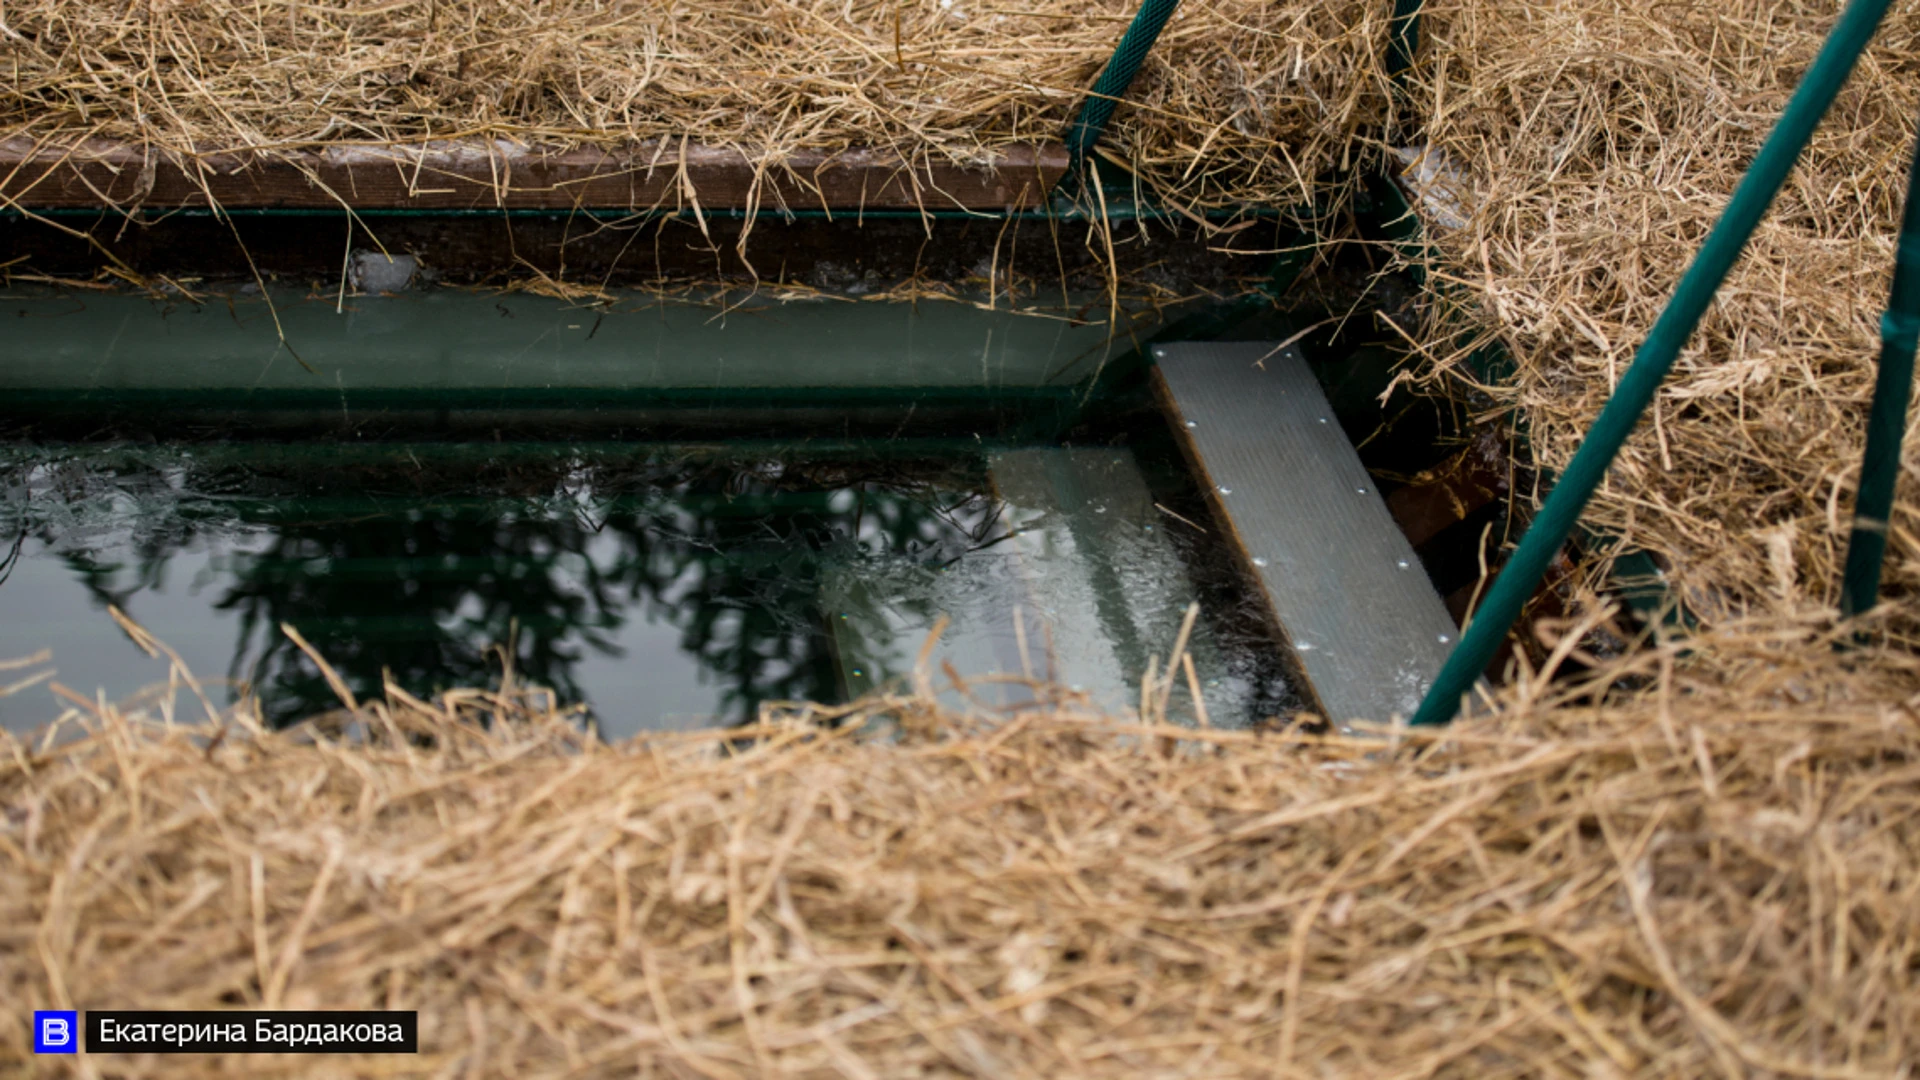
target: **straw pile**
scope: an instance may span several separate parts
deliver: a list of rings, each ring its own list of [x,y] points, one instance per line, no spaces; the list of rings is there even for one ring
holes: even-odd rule
[[[1589,0],[1433,0],[1411,102],[1433,148],[1421,167],[1445,189],[1429,205],[1430,221],[1458,212],[1464,225],[1433,230],[1437,277],[1466,310],[1441,312],[1441,322],[1462,316],[1505,341],[1519,364],[1518,380],[1490,391],[1530,423],[1534,452],[1544,465],[1562,467],[1636,349],[1833,23],[1839,3],[1732,0],[1709,4],[1600,3]],[[1588,520],[1661,557],[1693,611],[1711,621],[1765,612],[1786,618],[1836,601],[1905,175],[1920,110],[1920,2],[1899,2],[1770,214],[1593,507]],[[1920,586],[1920,506],[1907,491],[1897,509],[1888,556],[1888,586],[1903,595]],[[1462,374],[1460,357],[1436,355],[1435,373]],[[1920,467],[1920,439],[1908,438],[1907,470]],[[1899,622],[1892,631],[1910,640],[1914,624]]]
[[[793,0],[719,0],[694,4],[639,0],[558,0],[537,4],[487,0],[409,0],[318,5],[217,0],[26,0],[0,13],[0,63],[10,74],[0,98],[0,133],[56,141],[93,135],[184,153],[486,137],[550,147],[688,137],[774,164],[793,151],[885,147],[915,158],[971,162],[1000,145],[1055,143],[1138,6],[1133,0],[1044,0],[1015,4],[976,0],[816,3]],[[1166,30],[1117,120],[1107,147],[1170,200],[1185,206],[1294,203],[1318,190],[1318,173],[1341,160],[1356,129],[1380,120],[1385,97],[1376,81],[1358,78],[1384,44],[1385,11],[1371,0],[1225,0],[1182,10]]]
[[[675,736],[612,748],[585,740],[535,694],[472,691],[421,704],[397,693],[294,734],[266,734],[242,718],[170,728],[75,698],[85,737],[52,749],[6,740],[0,754],[0,1062],[20,1066],[31,1007],[401,1007],[421,1010],[420,1059],[67,1058],[114,1075],[834,1076],[1896,1076],[1920,1051],[1920,724],[1910,654],[1840,655],[1816,632],[1756,631],[1724,628],[1693,644],[1719,676],[1689,676],[1657,647],[1575,685],[1529,676],[1508,692],[1506,713],[1435,735],[1376,741],[1128,726],[1062,704],[1013,717],[955,716],[906,698],[865,703],[834,731],[805,709],[733,735]],[[1643,687],[1596,709],[1581,697],[1624,678]],[[900,724],[897,743],[859,737],[884,716]]]

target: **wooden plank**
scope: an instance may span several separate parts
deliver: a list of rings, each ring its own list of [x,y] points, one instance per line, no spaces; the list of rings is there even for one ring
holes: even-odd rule
[[[1155,347],[1156,384],[1225,528],[1296,652],[1324,715],[1337,722],[1365,719],[1384,721],[1411,713],[1450,649],[1458,630],[1332,413],[1321,388],[1296,348],[1275,351],[1269,342],[1171,344]]]
[[[1084,694],[1104,711],[1124,712],[1138,705],[1138,684],[1151,650],[1165,655],[1174,640],[1189,590],[1177,556],[1155,527],[1160,521],[1137,465],[1126,449],[1031,447],[992,452],[987,459],[1002,531],[951,567],[920,580],[924,595],[900,587],[912,577],[895,571],[876,585],[870,568],[837,576],[822,589],[849,697],[872,690],[892,679],[907,679],[937,615],[951,619],[930,660],[936,687],[950,685],[940,666],[946,660],[965,678],[987,675],[1033,676]],[[972,686],[975,699],[993,708],[1025,704],[1034,695],[1018,684],[981,682]],[[967,703],[942,691],[942,700],[959,707]]]
[[[1116,715],[1138,710],[1141,682],[1151,664],[1163,675],[1189,604],[1198,593],[1132,451],[1123,447],[1082,446],[1025,448],[996,452],[989,457],[990,476],[1014,535],[1002,547],[1016,558],[1026,633],[1039,674],[1084,693],[1099,707]],[[1185,651],[1193,662],[1214,723],[1237,724],[1253,719],[1263,686],[1226,649],[1205,612],[1192,629]],[[1189,694],[1182,680],[1171,718],[1177,723],[1192,718]]]
[[[1039,207],[1068,164],[1061,146],[1013,147],[978,165],[907,161],[892,151],[857,149],[831,154],[803,150],[762,168],[738,150],[665,141],[611,149],[585,147],[552,152],[494,140],[403,146],[337,146],[314,150],[209,154],[188,159],[155,150],[96,139],[58,147],[16,138],[0,142],[0,206],[36,209],[111,207],[205,207],[210,199],[225,208],[486,209],[642,209],[657,208],[843,210],[901,208],[998,210]]]
[[[1137,556],[1152,567],[1151,584],[1181,594],[1184,583],[1181,567],[1158,533],[1141,533],[1142,525],[1156,522],[1151,499],[1128,450],[1044,447],[1000,451],[988,457],[991,480],[1014,535],[1005,546],[1016,562],[1022,608],[1037,674],[1085,694],[1103,710],[1122,712],[1138,705],[1137,686],[1152,647],[1167,652],[1174,631],[1151,625],[1155,598],[1123,576],[1125,562]],[[1177,629],[1179,605],[1173,605],[1172,625]]]

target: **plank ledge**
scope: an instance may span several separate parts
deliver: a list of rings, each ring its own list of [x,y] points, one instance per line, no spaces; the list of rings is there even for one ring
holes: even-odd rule
[[[757,162],[737,149],[666,140],[609,148],[541,149],[499,139],[378,146],[345,145],[303,150],[219,152],[193,157],[101,139],[54,144],[17,137],[0,142],[0,207],[12,209],[257,208],[466,210],[501,209],[750,210],[962,209],[989,212],[1039,207],[1068,166],[1067,152],[1059,145],[1009,147],[976,164],[907,160],[894,151],[860,148],[834,153],[801,150],[774,161]]]

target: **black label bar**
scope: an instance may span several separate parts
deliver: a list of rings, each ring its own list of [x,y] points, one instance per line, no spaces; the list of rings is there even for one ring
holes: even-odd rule
[[[87,1010],[85,1024],[88,1054],[177,1053],[199,1054],[220,1053],[414,1054],[418,1052],[418,1015],[416,1011],[201,1011]]]

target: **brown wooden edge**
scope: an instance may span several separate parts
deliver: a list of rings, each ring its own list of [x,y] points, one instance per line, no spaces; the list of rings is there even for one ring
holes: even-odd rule
[[[762,167],[739,151],[670,141],[637,144],[620,149],[584,148],[549,152],[495,141],[381,147],[345,146],[316,150],[214,154],[187,159],[156,150],[99,140],[55,147],[16,137],[0,143],[0,207],[25,209],[206,207],[210,199],[225,208],[485,210],[490,209],[709,209],[810,210],[913,209],[993,212],[1039,207],[1068,166],[1063,146],[1009,147],[981,166],[906,161],[894,152],[858,149],[832,154],[804,150]]]

